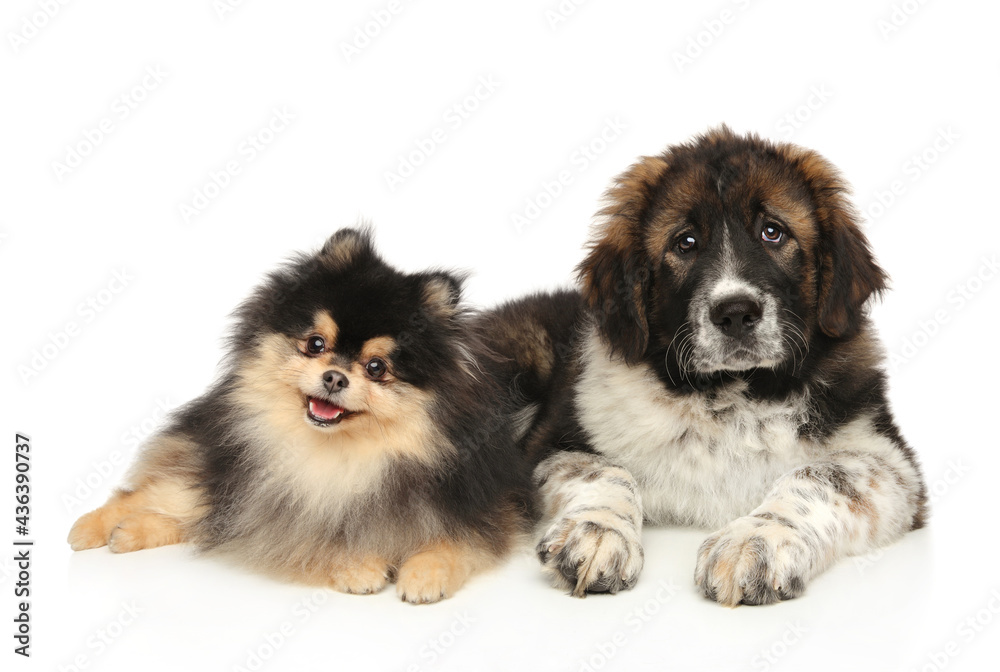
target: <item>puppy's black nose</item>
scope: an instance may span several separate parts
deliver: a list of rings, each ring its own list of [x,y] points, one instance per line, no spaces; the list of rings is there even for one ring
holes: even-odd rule
[[[349,380],[346,375],[338,371],[332,370],[328,370],[323,375],[324,387],[330,392],[336,392],[349,386]]]
[[[711,308],[709,318],[722,332],[731,337],[739,339],[751,332],[762,317],[762,307],[758,302],[746,297],[740,297],[735,299],[723,301]]]

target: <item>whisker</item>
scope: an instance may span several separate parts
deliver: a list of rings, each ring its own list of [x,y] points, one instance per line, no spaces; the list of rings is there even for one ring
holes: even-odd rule
[[[365,405],[371,413],[375,421],[379,428],[381,433],[384,440],[388,440],[386,433],[385,428],[374,408],[369,401],[365,400]]]
[[[674,348],[678,337],[686,327],[686,323],[682,323],[675,332],[669,343],[665,352],[665,355],[669,355],[671,348]],[[679,371],[683,381],[683,370],[680,361],[680,350],[676,348],[675,349]],[[675,382],[671,373],[669,364],[665,362],[665,366],[669,379],[670,377],[671,384],[676,385],[677,383]]]
[[[688,383],[692,383],[690,375],[690,370],[692,361],[694,354],[693,350],[694,334],[685,323],[685,332],[678,346],[679,353],[678,358],[678,364],[682,380],[686,380]]]
[[[786,322],[787,332],[784,329],[782,334],[783,342],[786,338],[790,345],[796,349],[798,357],[793,351],[793,371],[797,372],[800,366],[804,365],[809,349],[808,341],[805,335],[805,321],[791,309],[786,307],[781,307],[790,319]]]

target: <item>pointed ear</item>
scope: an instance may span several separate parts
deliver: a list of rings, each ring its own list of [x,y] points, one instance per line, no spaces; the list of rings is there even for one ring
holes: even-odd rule
[[[317,255],[317,259],[328,268],[342,268],[360,259],[374,256],[374,247],[371,230],[367,227],[360,229],[347,228],[338,230],[325,243]]]
[[[875,260],[868,241],[859,225],[857,212],[847,197],[848,188],[836,169],[827,161],[814,152],[807,150],[798,150],[799,166],[812,191],[819,233],[817,248],[817,312],[818,326],[824,334],[833,338],[842,338],[852,335],[859,329],[866,314],[866,304],[873,295],[877,296],[886,290],[888,277]]]
[[[604,220],[597,227],[588,255],[577,269],[584,297],[596,318],[602,336],[613,352],[629,363],[636,363],[644,356],[649,342],[649,332],[646,304],[651,274],[651,264],[644,245],[645,218],[650,208],[653,193],[664,177],[669,164],[661,157],[644,157],[619,176],[606,195],[607,204],[597,215]]]
[[[458,311],[461,296],[463,277],[453,274],[442,272],[425,274],[422,283],[422,298],[423,304],[432,314],[443,317],[453,316]]]

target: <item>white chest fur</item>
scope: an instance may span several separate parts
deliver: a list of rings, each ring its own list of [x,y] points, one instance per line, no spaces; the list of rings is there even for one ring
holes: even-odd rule
[[[713,397],[703,394],[678,395],[668,391],[646,364],[633,367],[612,359],[596,332],[589,334],[583,346],[583,366],[576,390],[576,408],[582,425],[596,449],[617,464],[629,470],[639,484],[645,520],[653,523],[718,527],[757,508],[777,478],[814,457],[814,446],[798,437],[797,429],[805,420],[805,398],[797,398],[778,404],[747,399],[742,388],[736,385]]]

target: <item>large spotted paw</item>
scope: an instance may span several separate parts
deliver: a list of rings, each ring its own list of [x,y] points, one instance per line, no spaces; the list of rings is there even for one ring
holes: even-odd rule
[[[643,553],[639,528],[624,516],[596,508],[568,514],[550,526],[537,546],[536,551],[547,573],[551,575],[556,586],[571,589],[573,596],[583,597],[589,592],[616,592],[632,587],[637,581],[643,565]]]
[[[812,575],[812,555],[807,541],[793,523],[783,518],[767,514],[758,514],[737,519],[706,539],[699,549],[695,577],[695,581],[706,596],[726,606],[734,607],[740,604],[755,605],[767,604],[796,597],[803,592],[806,580]]]

